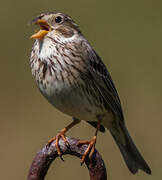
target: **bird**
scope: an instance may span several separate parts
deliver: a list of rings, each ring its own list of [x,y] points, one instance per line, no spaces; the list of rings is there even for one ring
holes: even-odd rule
[[[49,145],[52,141],[56,141],[56,146],[58,154],[61,158],[62,153],[59,147],[59,140],[62,138],[66,144],[67,142],[65,133],[74,126],[84,120],[91,125],[96,128],[95,134],[90,141],[79,141],[78,145],[84,144],[88,144],[88,147],[82,156],[81,163],[84,163],[87,156],[92,157],[96,142],[98,131],[105,132],[105,129],[109,130],[117,145],[129,170],[133,174],[137,173],[139,169],[148,174],[151,174],[151,170],[135,145],[127,129],[119,96],[109,72],[99,55],[97,53],[82,33],[79,27],[71,17],[61,12],[48,12],[41,14],[31,21],[34,24],[39,25],[40,29],[30,37],[35,40],[32,48],[30,58],[30,63],[31,71],[37,86],[43,96],[58,110],[72,117],[72,122],[64,128],[54,137],[48,141]]]

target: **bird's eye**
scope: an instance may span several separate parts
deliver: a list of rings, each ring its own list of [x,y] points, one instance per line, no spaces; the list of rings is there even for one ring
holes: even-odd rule
[[[62,17],[61,16],[57,16],[55,19],[56,24],[57,23],[61,23],[62,21]]]

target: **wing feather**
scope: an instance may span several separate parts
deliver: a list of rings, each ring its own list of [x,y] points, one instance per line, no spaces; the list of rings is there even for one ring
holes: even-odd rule
[[[107,105],[118,118],[119,119],[124,122],[124,118],[120,100],[116,89],[109,72],[99,56],[91,46],[90,45],[86,48],[87,54],[86,52],[87,56],[86,60],[90,67],[89,73],[91,73],[94,78],[93,79],[96,86],[96,87],[100,93]]]

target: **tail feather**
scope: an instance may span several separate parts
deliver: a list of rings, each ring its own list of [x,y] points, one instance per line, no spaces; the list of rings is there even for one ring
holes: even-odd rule
[[[110,129],[110,131],[113,137],[121,152],[128,168],[133,174],[137,173],[138,171],[138,169],[140,169],[147,173],[147,174],[151,174],[151,170],[142,156],[133,142],[132,138],[131,138],[125,125],[123,124],[125,123],[121,123],[120,126],[122,132],[123,132],[125,139],[126,143],[124,146],[113,133],[113,130],[112,133]]]

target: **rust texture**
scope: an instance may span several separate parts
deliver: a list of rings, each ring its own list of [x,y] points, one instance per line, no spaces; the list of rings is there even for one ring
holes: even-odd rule
[[[28,174],[27,180],[44,180],[48,170],[51,164],[58,156],[55,144],[55,140],[50,146],[47,146],[47,145],[41,150],[37,153],[33,161]],[[91,180],[107,180],[107,175],[106,168],[101,156],[95,148],[95,151],[93,155],[91,160],[87,157],[85,161],[85,163],[89,171],[90,179]],[[67,140],[69,144],[68,147],[61,138],[59,141],[59,145],[62,152],[62,155],[66,155],[67,154],[75,156],[81,159],[81,158],[88,146],[86,144],[78,146],[77,144],[79,140],[80,139],[70,138],[67,137]]]

